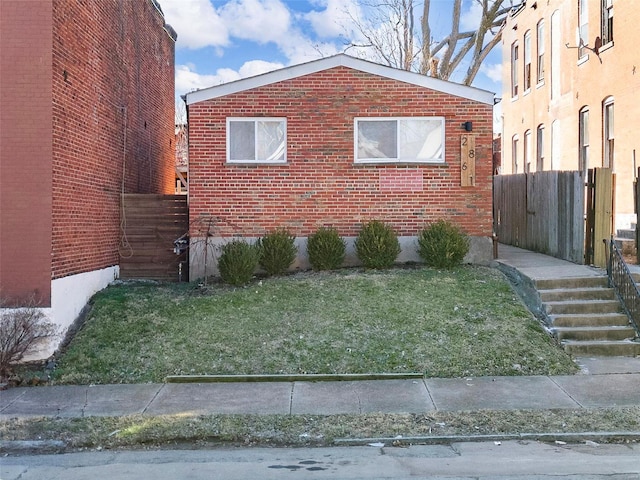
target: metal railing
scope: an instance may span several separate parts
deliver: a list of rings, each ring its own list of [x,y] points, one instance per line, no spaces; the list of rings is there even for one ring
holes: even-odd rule
[[[640,337],[640,290],[612,237],[611,241],[603,240],[608,247],[608,257],[607,272],[610,287],[614,288],[615,292],[632,324],[632,325]]]

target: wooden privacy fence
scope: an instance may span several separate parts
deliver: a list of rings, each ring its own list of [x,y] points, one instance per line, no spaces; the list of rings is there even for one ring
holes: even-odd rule
[[[585,229],[584,223],[585,201],[584,187],[585,181],[583,174],[577,171],[548,171],[528,174],[507,175],[494,177],[494,229],[500,242],[564,259],[577,263],[584,263]]]
[[[123,229],[120,247],[120,277],[126,279],[149,279],[165,281],[188,280],[188,253],[185,249],[179,255],[174,252],[174,241],[188,232],[189,224],[187,197],[182,195],[125,194],[121,196],[122,206],[121,210]]]

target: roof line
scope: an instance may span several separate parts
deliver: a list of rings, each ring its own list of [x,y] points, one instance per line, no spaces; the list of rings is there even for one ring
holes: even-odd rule
[[[473,87],[442,80],[421,74],[382,65],[341,53],[336,55],[284,68],[259,75],[238,80],[187,93],[183,97],[188,105],[248,90],[342,66],[379,76],[415,85],[487,104],[493,105],[494,93]]]

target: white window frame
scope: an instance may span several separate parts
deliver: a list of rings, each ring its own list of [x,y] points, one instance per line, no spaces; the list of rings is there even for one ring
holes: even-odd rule
[[[446,137],[445,132],[446,126],[445,117],[436,116],[430,117],[354,117],[354,163],[359,164],[384,163],[410,163],[433,164],[444,164],[446,159],[445,150],[445,141]],[[401,139],[402,133],[399,126],[403,120],[407,120],[416,121],[423,120],[432,122],[436,121],[440,123],[440,141],[439,156],[430,158],[415,158],[403,156],[401,150]],[[359,157],[359,129],[358,127],[360,122],[396,122],[396,157]]]
[[[544,20],[540,20],[537,26],[537,68],[536,72],[537,84],[540,84],[544,82],[545,72],[544,64],[545,50],[545,43],[544,39],[545,27]]]
[[[519,45],[516,40],[511,46],[511,95],[513,99],[518,98],[519,92],[519,77],[518,73],[519,51]]]
[[[585,175],[589,166],[589,108],[586,106],[580,109],[579,114],[578,130],[579,138],[579,157],[578,155],[579,163],[578,167]]]
[[[529,173],[532,171],[531,169],[532,151],[533,147],[532,138],[532,132],[530,129],[525,132],[524,137],[524,147],[523,145],[524,160],[523,161],[524,173]]]
[[[226,161],[230,164],[283,164],[287,162],[287,121],[286,117],[227,117],[226,122]],[[284,132],[283,149],[283,153],[276,158],[231,159],[231,124],[234,122],[254,122],[254,152],[257,157],[258,145],[260,137],[259,132],[259,123],[276,122],[282,123]]]
[[[532,74],[531,70],[532,62],[531,34],[531,31],[527,31],[524,36],[524,50],[523,55],[524,65],[523,76],[524,74],[523,83],[523,95],[530,91],[532,82]]]
[[[588,0],[578,0],[578,21],[579,25],[578,30],[578,53],[579,59],[581,59],[588,56],[588,51],[586,47],[589,43],[589,25]]]
[[[519,158],[518,155],[519,141],[519,137],[517,134],[512,137],[512,173],[517,175],[518,171],[518,162]]]
[[[614,124],[615,118],[614,97],[607,97],[603,103],[603,110],[602,114],[603,124],[603,167],[614,169],[615,165],[614,163],[615,155],[615,145]]]
[[[545,128],[543,124],[542,124],[537,127],[536,134],[536,171],[540,172],[545,170],[545,165],[544,136]]]
[[[614,29],[613,25],[614,19],[614,13],[613,0],[602,0],[601,9],[601,37],[603,46],[605,46],[613,43],[614,39]]]

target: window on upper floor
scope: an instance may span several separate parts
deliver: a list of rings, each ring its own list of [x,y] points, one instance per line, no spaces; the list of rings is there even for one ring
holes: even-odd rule
[[[227,163],[286,163],[286,118],[243,118],[227,118]]]
[[[524,66],[523,93],[528,91],[531,87],[531,32],[527,31],[524,36]]]
[[[545,29],[543,19],[537,24],[537,83],[540,83],[544,81],[545,67],[544,69],[545,49],[545,44],[544,37]]]
[[[444,153],[445,127],[444,117],[386,117],[382,118],[356,118],[354,131],[355,137],[355,163],[418,162],[427,162],[444,163],[445,159]]]
[[[578,51],[579,58],[584,57],[587,53],[587,49],[585,48],[589,43],[589,36],[588,13],[588,6],[589,0],[578,0],[578,19],[579,23],[578,40],[579,40]]]
[[[589,167],[589,111],[588,107],[583,107],[579,112],[579,157],[578,155],[579,162],[578,169],[586,174]]]
[[[614,100],[612,97],[608,97],[603,103],[603,167],[608,168],[614,168]]]
[[[524,143],[523,147],[524,155],[524,173],[531,173],[532,147],[532,134],[531,130],[526,130],[524,137]]]
[[[601,9],[601,36],[602,46],[614,41],[613,34],[613,16],[614,12],[613,5],[613,0],[602,0]]]
[[[544,125],[539,125],[537,129],[536,142],[536,171],[544,171],[545,156],[544,151]]]
[[[518,65],[519,59],[519,46],[517,42],[514,42],[511,47],[511,91],[512,97],[517,97],[519,93],[518,89],[519,85]]]

